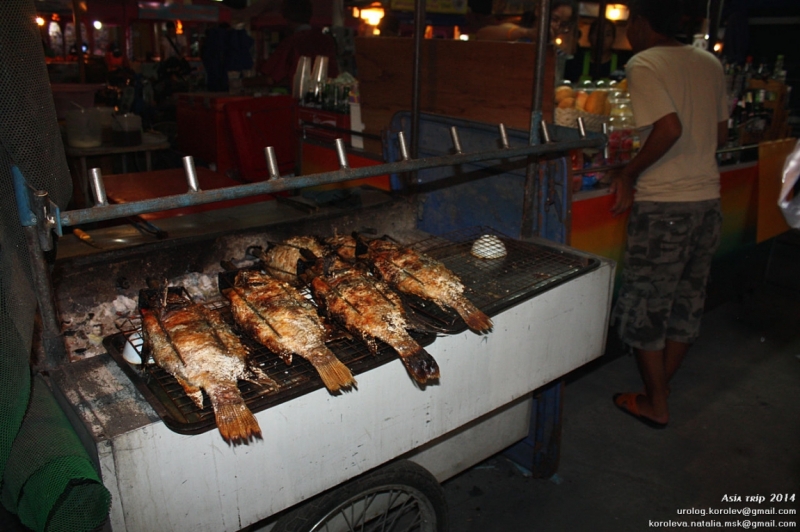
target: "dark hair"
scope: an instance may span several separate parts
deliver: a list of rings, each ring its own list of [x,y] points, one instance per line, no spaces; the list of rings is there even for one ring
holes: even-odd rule
[[[655,32],[667,37],[674,37],[679,33],[681,26],[681,19],[683,11],[682,0],[629,0],[630,19],[636,16],[640,16],[648,21],[651,27]]]
[[[600,20],[598,17],[597,19],[593,20],[590,26],[589,31],[589,37],[590,41],[592,40],[591,35],[599,30]],[[607,20],[605,22],[605,28],[611,27],[614,38],[616,38],[617,30],[616,26],[613,21]]]
[[[303,24],[308,24],[311,19],[313,11],[313,6],[311,0],[283,0],[280,10],[282,16],[288,21]]]
[[[575,22],[578,18],[579,10],[578,4],[576,0],[551,0],[551,4],[550,6],[551,12],[555,9],[564,6],[572,8],[572,15],[570,19],[571,22]]]

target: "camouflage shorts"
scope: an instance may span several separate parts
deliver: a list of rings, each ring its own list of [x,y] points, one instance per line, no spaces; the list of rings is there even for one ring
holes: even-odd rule
[[[713,256],[720,242],[722,218],[719,199],[699,202],[635,202],[627,226],[627,240],[621,288],[611,319],[618,323],[621,340],[632,347],[645,350],[659,350],[664,348],[666,339],[692,344],[698,335],[706,294],[706,284]]]

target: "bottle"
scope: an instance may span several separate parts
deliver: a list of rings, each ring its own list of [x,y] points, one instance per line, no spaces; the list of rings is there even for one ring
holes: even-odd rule
[[[753,56],[747,56],[743,71],[742,90],[745,91],[749,89],[751,80],[753,77],[754,72],[753,65]]]
[[[776,80],[781,82],[785,81],[786,73],[784,69],[784,55],[779,54],[776,59],[775,63],[772,77]]]

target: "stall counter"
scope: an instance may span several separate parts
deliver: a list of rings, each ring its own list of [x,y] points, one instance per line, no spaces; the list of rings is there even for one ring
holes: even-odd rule
[[[759,213],[759,163],[755,161],[721,168],[721,204],[723,216],[722,241],[715,260],[732,258],[755,244]],[[601,189],[579,192],[573,197],[572,209],[571,246],[577,249],[589,252],[615,260],[619,265],[623,263],[628,213],[614,217],[610,212],[615,197],[605,188]],[[617,269],[617,281],[621,273],[621,268]]]

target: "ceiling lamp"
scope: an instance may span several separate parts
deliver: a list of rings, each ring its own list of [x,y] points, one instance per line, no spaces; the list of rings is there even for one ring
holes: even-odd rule
[[[608,20],[615,21],[620,21],[627,20],[629,15],[629,11],[628,7],[622,4],[608,4],[606,7],[605,15]]]
[[[360,9],[360,18],[368,24],[372,26],[377,26],[385,14],[384,9],[380,3],[373,3],[371,6]]]

